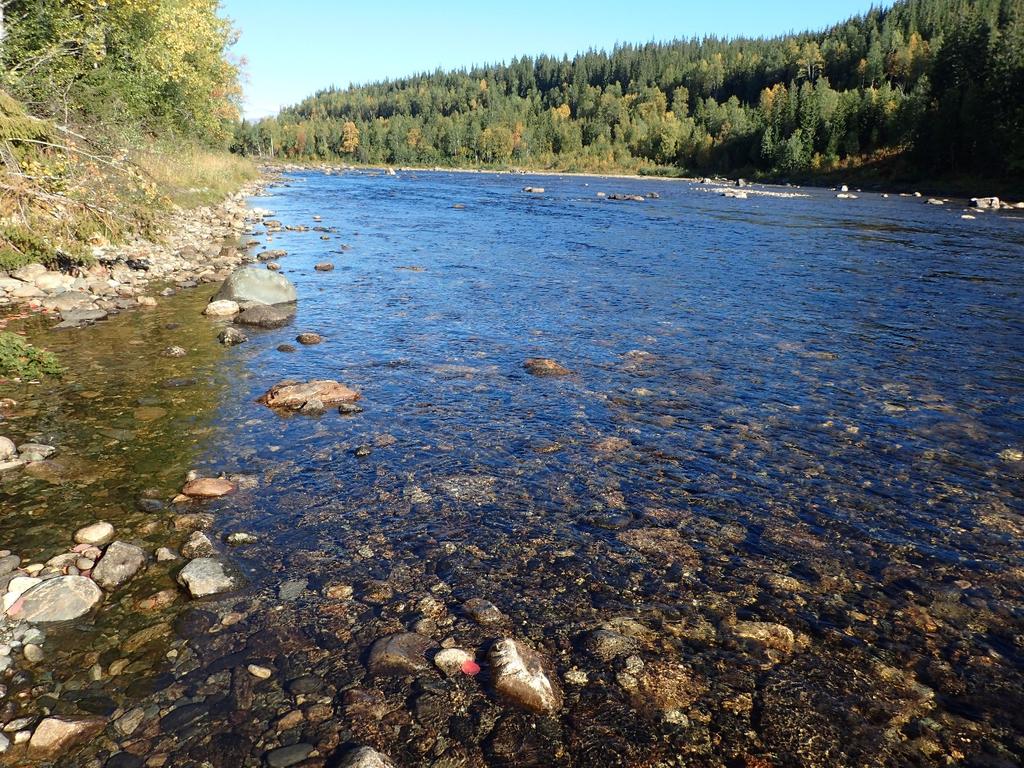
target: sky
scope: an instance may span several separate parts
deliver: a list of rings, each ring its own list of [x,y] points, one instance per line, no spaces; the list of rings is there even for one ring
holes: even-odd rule
[[[822,28],[879,4],[878,0],[797,0],[789,3],[766,0],[591,0],[558,3],[553,0],[516,0],[510,3],[458,0],[443,2],[402,2],[394,0],[288,0],[222,0],[222,14],[233,20],[242,35],[232,54],[244,59],[245,116],[252,119],[274,114],[319,90],[334,86],[344,87],[428,71],[507,61],[520,55],[571,55],[589,48],[611,49],[616,43],[639,43],[707,35],[730,36],[776,35],[790,31]]]

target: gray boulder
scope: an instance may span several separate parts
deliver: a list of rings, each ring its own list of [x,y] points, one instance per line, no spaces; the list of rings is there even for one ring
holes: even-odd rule
[[[226,279],[213,301],[230,300],[242,305],[247,304],[265,304],[270,305],[294,303],[297,299],[296,290],[289,280],[281,274],[261,269],[244,267],[236,270]]]
[[[120,541],[114,541],[108,547],[93,571],[93,579],[102,587],[109,590],[113,590],[127,582],[143,569],[146,563],[146,554],[140,547]]]
[[[231,590],[235,585],[235,580],[227,571],[223,563],[216,559],[207,557],[199,557],[190,562],[178,573],[178,582],[189,590],[190,595],[194,598],[207,596]]]

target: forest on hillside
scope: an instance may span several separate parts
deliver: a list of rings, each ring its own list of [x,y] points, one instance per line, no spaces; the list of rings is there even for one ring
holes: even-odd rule
[[[901,0],[821,31],[753,39],[703,39],[621,46],[610,52],[589,51],[571,58],[525,57],[503,64],[321,91],[274,117],[239,125],[233,149],[245,154],[312,160],[337,160],[366,163],[520,167],[589,170],[628,169],[661,173],[741,173],[794,177],[857,169],[910,178],[959,176],[1012,179],[1024,176],[1024,0]]]

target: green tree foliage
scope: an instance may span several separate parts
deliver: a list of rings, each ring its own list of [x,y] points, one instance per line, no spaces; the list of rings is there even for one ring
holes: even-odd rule
[[[728,172],[800,175],[897,157],[904,175],[969,174],[1014,178],[1024,174],[1024,0],[901,0],[888,9],[875,9],[825,30],[765,39],[708,39],[619,47],[611,52],[588,51],[573,58],[521,58],[502,65],[427,74],[362,86],[322,91],[270,119],[239,126],[233,149],[243,153],[312,159],[342,159],[376,163],[529,165],[568,168],[670,168],[693,172]]]
[[[5,0],[4,7],[5,34],[1,54],[3,85],[34,114],[67,122],[96,122],[138,125],[151,132],[172,133],[214,144],[227,143],[237,119],[240,94],[237,66],[226,55],[236,36],[229,23],[218,16],[218,0]]]

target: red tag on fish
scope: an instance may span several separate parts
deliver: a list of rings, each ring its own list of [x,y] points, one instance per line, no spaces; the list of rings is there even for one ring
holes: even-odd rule
[[[468,659],[461,664],[461,671],[465,674],[471,676],[477,675],[481,669],[479,665],[473,659]]]

